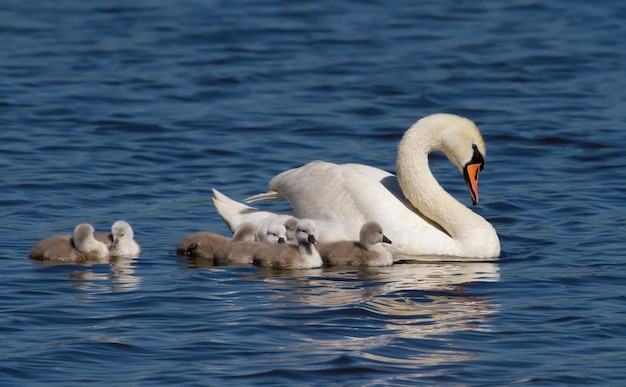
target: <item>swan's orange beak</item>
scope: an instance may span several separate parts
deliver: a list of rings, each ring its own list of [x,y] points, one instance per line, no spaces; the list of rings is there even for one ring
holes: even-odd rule
[[[464,177],[473,205],[475,205],[479,202],[478,183],[480,170],[482,170],[483,164],[481,163],[476,163],[474,164],[468,164],[464,167],[463,171]]]

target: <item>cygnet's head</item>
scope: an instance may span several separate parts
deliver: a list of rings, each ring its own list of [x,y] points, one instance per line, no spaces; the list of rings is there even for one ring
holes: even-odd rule
[[[286,229],[286,239],[288,243],[296,242],[297,241],[296,236],[296,232],[298,221],[298,219],[292,217],[287,220],[284,224],[284,225]]]
[[[266,235],[264,237],[266,242],[272,244],[285,243],[286,239],[286,229],[284,225],[280,222],[273,222],[273,221],[268,224]]]
[[[73,233],[72,238],[75,248],[79,251],[83,253],[92,255],[92,258],[103,258],[108,256],[107,246],[103,243],[95,239],[93,226],[87,223],[83,223],[76,226]]]
[[[309,219],[302,219],[298,221],[296,229],[296,238],[299,244],[304,243],[317,244],[316,231],[315,223]]]
[[[80,251],[86,252],[92,249],[90,245],[94,237],[94,229],[92,225],[85,223],[76,226],[73,232],[73,239],[75,247]]]
[[[369,246],[383,242],[391,244],[392,243],[383,233],[382,227],[379,223],[371,221],[366,223],[361,227],[360,234],[360,241],[362,245]]]
[[[134,234],[132,227],[127,222],[122,220],[117,220],[112,226],[111,230],[113,241],[109,249],[111,251],[115,250],[119,242],[123,240],[133,240]]]
[[[254,224],[248,222],[244,222],[238,226],[233,235],[232,240],[236,242],[254,242],[256,237],[257,230]]]

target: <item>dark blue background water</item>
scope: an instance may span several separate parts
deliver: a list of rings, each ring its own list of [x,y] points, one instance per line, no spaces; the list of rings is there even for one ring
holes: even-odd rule
[[[360,2],[188,1],[28,2],[6,0],[0,6],[0,257],[2,264],[0,279],[1,384],[202,385],[240,384],[447,385],[575,384],[620,385],[626,383],[625,163],[626,81],[626,3],[611,1],[376,1]],[[481,177],[481,204],[474,209],[494,224],[501,237],[503,255],[497,262],[410,264],[364,270],[319,270],[267,273],[253,267],[199,267],[169,254],[184,234],[199,230],[228,232],[210,202],[212,186],[237,199],[264,191],[271,176],[314,159],[364,163],[393,171],[396,145],[404,130],[420,117],[438,111],[465,115],[480,125],[488,147],[486,168]],[[145,252],[140,259],[90,265],[40,265],[27,259],[28,249],[40,238],[71,231],[76,224],[88,221],[104,232],[117,218],[130,221]],[[434,157],[432,167],[444,186],[465,204],[470,202],[458,172],[443,157]]]

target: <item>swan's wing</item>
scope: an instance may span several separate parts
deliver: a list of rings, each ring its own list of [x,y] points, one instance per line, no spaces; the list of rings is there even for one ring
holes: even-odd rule
[[[418,244],[428,244],[432,239],[450,239],[441,228],[419,213],[404,196],[395,176],[383,170],[360,164],[345,164],[341,165],[325,162],[316,161],[295,169],[283,172],[270,181],[268,188],[277,193],[273,196],[281,196],[289,201],[297,217],[315,219],[320,233],[320,240],[327,241],[346,239],[357,240],[359,231],[363,223],[374,220],[381,224],[385,233],[393,242],[393,247],[401,249]]]
[[[296,216],[302,218],[321,219],[331,221],[355,223],[361,225],[366,221],[379,219],[392,215],[394,211],[406,211],[406,206],[401,202],[402,194],[397,185],[383,182],[395,181],[395,176],[382,170],[364,165],[356,164],[347,164],[339,165],[327,162],[315,161],[298,168],[286,171],[278,175],[271,180],[267,188],[276,193],[274,197],[283,197],[290,202]],[[387,213],[391,210],[392,214]]]

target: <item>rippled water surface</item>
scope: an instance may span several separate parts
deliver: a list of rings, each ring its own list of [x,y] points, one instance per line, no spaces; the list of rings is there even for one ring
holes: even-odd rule
[[[625,198],[626,46],[626,4],[619,2],[551,1],[464,2],[442,1],[356,2],[85,1],[27,2],[8,0],[0,7],[0,217],[2,270],[0,276],[1,384],[121,385],[299,385],[622,385],[626,383]],[[229,233],[211,203],[212,186],[237,199],[261,192],[274,174],[315,159],[363,163],[394,171],[395,148],[402,134],[416,119],[434,112],[451,112],[471,118],[482,128],[488,151],[477,211],[498,229],[503,255],[495,262],[405,263],[385,268],[272,272],[252,267],[210,267],[170,255],[183,235],[200,230]],[[44,265],[28,260],[28,251],[39,238],[70,232],[77,223],[88,222],[103,232],[117,219],[129,220],[144,251],[140,258],[88,265]],[[461,176],[443,157],[434,156],[430,163],[441,184],[467,206],[470,202]]]

